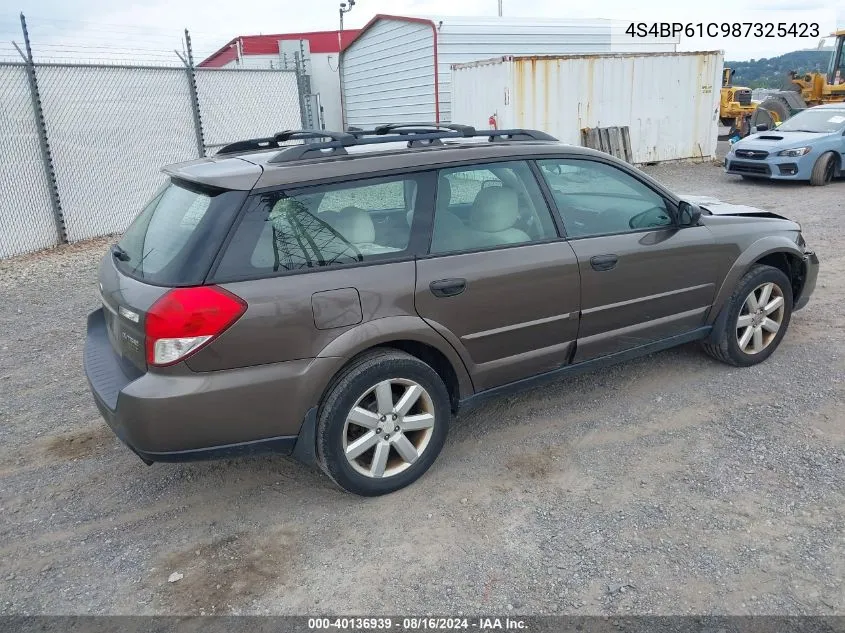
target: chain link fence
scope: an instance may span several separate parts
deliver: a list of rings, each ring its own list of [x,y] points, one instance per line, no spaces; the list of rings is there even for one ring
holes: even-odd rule
[[[302,121],[297,77],[294,71],[272,71],[252,69],[197,69],[196,74],[197,91],[201,108],[202,126],[206,147],[215,148],[240,139],[262,137],[286,129],[298,129],[302,127]],[[249,116],[244,116],[243,112],[250,112]],[[254,104],[262,104],[257,109]]]
[[[286,70],[233,70],[75,64],[0,63],[0,194],[0,259],[71,241],[123,232],[165,178],[159,171],[164,165],[214,154],[222,144],[246,138],[268,136],[284,129],[300,129],[303,116],[297,72]],[[34,85],[26,74],[32,69],[35,75]]]
[[[164,180],[160,170],[163,165],[197,158],[197,150],[188,81],[183,70],[164,68],[129,68],[94,66],[40,66],[36,71],[68,240],[75,241],[123,231]]]

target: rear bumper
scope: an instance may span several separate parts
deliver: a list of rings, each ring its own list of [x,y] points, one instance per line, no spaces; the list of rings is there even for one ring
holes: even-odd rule
[[[87,379],[96,404],[102,416],[118,438],[147,463],[162,461],[193,461],[264,452],[293,453],[304,461],[310,461],[314,448],[299,441],[303,433],[308,434],[314,429],[305,429],[315,416],[310,403],[311,390],[305,378],[315,359],[214,372],[171,374],[144,373],[139,376],[128,376],[109,342],[102,308],[89,315],[83,363]]]
[[[819,265],[819,261],[815,252],[809,251],[805,253],[803,261],[804,282],[802,287],[801,294],[797,297],[792,310],[799,310],[806,306],[815,288],[817,280]]]

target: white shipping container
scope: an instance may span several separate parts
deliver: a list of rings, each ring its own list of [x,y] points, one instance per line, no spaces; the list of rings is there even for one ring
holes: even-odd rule
[[[691,158],[713,158],[716,154],[718,110],[723,55],[720,51],[698,52],[577,55],[533,57],[508,56],[452,66],[452,121],[488,129],[493,121],[497,128],[526,128],[542,130],[569,144],[581,145],[581,130],[586,128],[629,126],[633,163],[642,163]]]

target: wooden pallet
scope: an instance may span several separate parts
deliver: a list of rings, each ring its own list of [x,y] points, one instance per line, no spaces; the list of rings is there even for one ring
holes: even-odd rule
[[[586,147],[598,150],[607,153],[631,163],[632,157],[629,127],[625,126],[621,127],[614,126],[603,128],[583,128],[581,131],[582,145]]]

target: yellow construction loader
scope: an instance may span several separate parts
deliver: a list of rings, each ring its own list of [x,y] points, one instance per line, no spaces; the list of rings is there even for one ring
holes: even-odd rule
[[[827,73],[810,72],[800,76],[794,71],[790,72],[783,90],[769,95],[763,102],[758,105],[747,121],[748,132],[757,125],[765,125],[770,129],[801,110],[820,104],[845,101],[845,30],[838,30],[830,36],[836,38]]]
[[[749,118],[757,108],[752,102],[752,90],[747,87],[732,86],[733,69],[725,67],[723,71],[720,98],[719,116],[721,125],[730,128],[729,136],[739,135],[746,136],[749,132]]]

